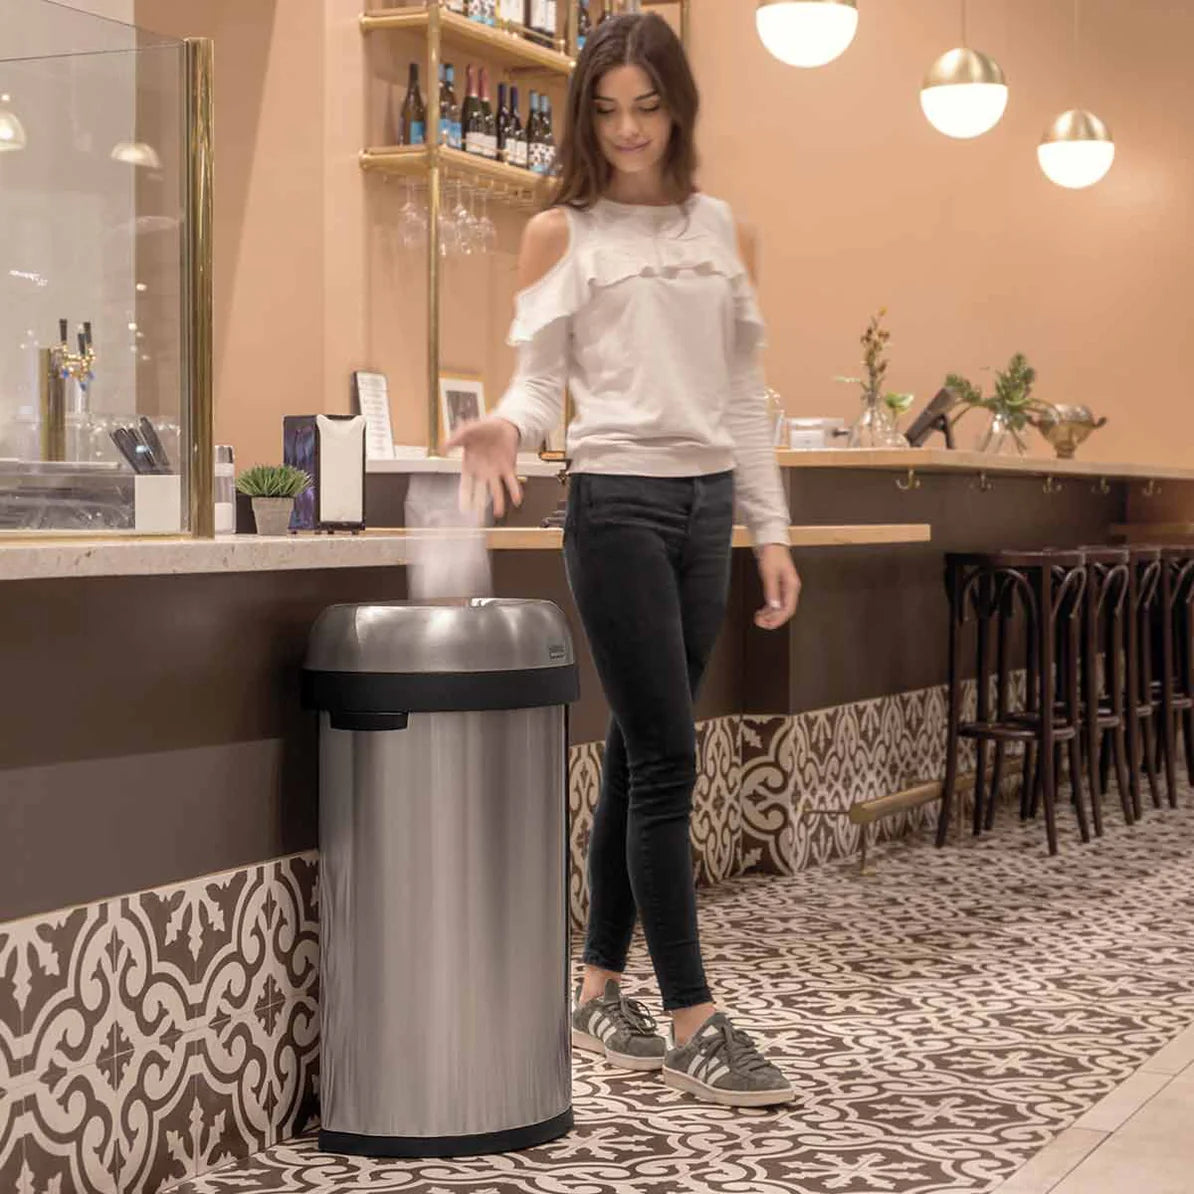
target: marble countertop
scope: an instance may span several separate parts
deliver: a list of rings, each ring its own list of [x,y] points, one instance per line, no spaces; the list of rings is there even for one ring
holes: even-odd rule
[[[408,562],[417,533],[379,530],[356,535],[220,536],[212,540],[177,538],[114,539],[101,537],[51,540],[13,537],[0,541],[0,580],[166,575],[400,566]],[[885,524],[845,526],[791,526],[790,538],[794,547],[859,546],[929,542],[931,531],[927,524]],[[503,527],[486,531],[487,545],[491,550],[559,550],[563,542],[560,529]],[[744,527],[736,527],[733,545],[747,547],[751,541]],[[431,532],[440,539],[451,532]]]
[[[1132,479],[1165,481],[1194,481],[1194,469],[1130,463],[1112,463],[1080,459],[1063,460],[1051,457],[1021,457],[945,448],[881,449],[860,449],[841,448],[802,451],[782,450],[776,453],[780,464],[784,468],[855,469],[885,471],[902,471],[910,469],[923,473],[962,473],[1019,474],[1030,476],[1074,476],[1115,480]]]

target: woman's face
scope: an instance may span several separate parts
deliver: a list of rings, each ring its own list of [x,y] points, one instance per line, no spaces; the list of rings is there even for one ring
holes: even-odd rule
[[[594,91],[594,126],[601,151],[614,169],[627,174],[658,170],[666,153],[672,129],[672,121],[649,75],[638,65],[625,65],[610,70],[599,79]]]

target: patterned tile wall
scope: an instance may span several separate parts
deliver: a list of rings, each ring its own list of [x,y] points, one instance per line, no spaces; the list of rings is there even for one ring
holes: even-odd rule
[[[32,1194],[147,1194],[289,1137],[306,1127],[316,1111],[318,1039],[317,858],[312,852],[142,893],[0,925],[0,1189]]]

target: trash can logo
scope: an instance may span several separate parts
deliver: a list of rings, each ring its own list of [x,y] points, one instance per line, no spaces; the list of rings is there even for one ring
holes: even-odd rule
[[[551,660],[558,660],[566,658],[567,652],[566,646],[562,643],[549,644],[548,653]]]

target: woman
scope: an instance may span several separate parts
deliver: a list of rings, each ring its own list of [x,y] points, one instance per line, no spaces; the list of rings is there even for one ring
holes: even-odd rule
[[[777,629],[794,614],[800,585],[788,545],[788,511],[774,455],[756,352],[763,328],[742,256],[749,253],[726,204],[698,193],[694,184],[697,89],[681,43],[658,15],[628,14],[604,21],[587,42],[571,82],[554,203],[528,223],[522,246],[512,344],[520,349],[516,376],[494,415],[463,427],[446,446],[463,448],[466,481],[488,487],[497,517],[522,498],[515,474],[518,444],[534,447],[559,422],[566,385],[578,410],[569,430],[571,481],[564,543],[569,581],[612,714],[588,859],[591,908],[573,1024],[573,1042],[626,1069],[663,1071],[663,1081],[712,1102],[755,1107],[792,1099],[791,1085],[713,1002],[702,965],[689,840],[696,757],[693,697],[723,619],[729,586],[734,499],[753,534],[766,605],[754,618],[759,627]],[[622,996],[621,979],[637,913],[672,1027],[667,1042],[642,1004]]]

